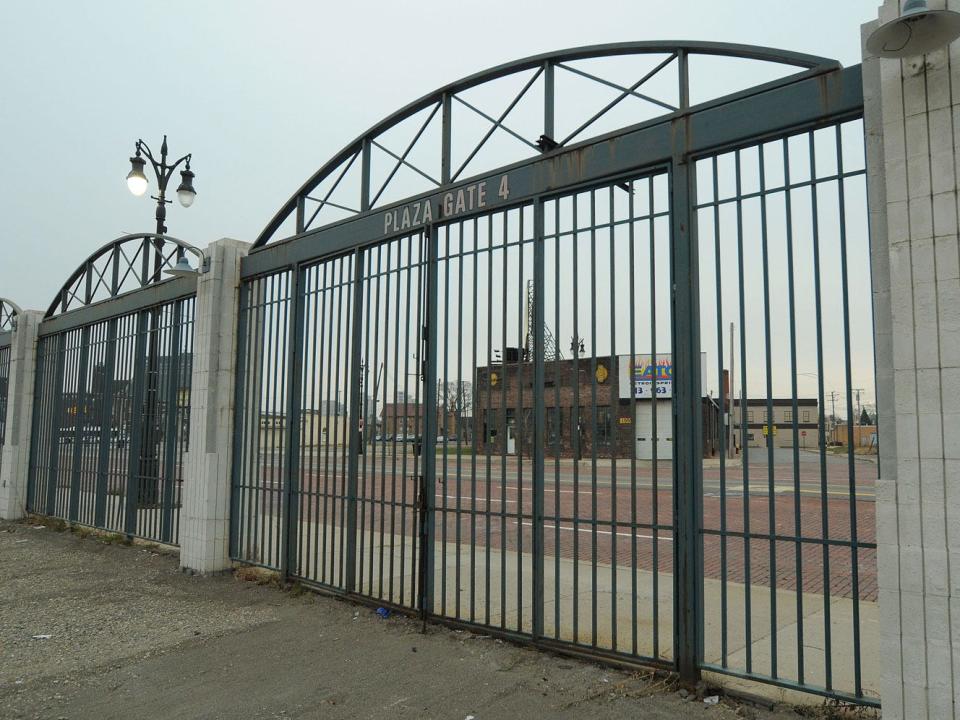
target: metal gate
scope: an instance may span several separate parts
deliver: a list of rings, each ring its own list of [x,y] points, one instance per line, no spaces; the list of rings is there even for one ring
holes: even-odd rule
[[[137,234],[113,241],[92,255],[65,284],[39,329],[33,436],[31,448],[27,506],[30,511],[75,523],[172,544],[178,543],[183,454],[188,450],[193,333],[196,283],[187,277],[161,282],[161,272],[190,247],[171,238]]]
[[[864,623],[876,621],[871,458],[833,455],[830,432],[844,413],[852,437],[854,398],[873,402],[869,277],[847,271],[868,263],[859,72],[823,59],[736,45],[632,43],[572,50],[517,61],[444,88],[398,111],[343,150],[302,187],[265,229],[242,268],[231,550],[235,560],[267,566],[307,584],[553,648],[675,669],[688,678],[710,671],[876,705],[875,669],[866,659]],[[695,69],[730,60],[777,63],[781,76],[723,97],[701,97],[712,85],[695,79]],[[571,78],[613,93],[581,117],[562,101]],[[456,141],[465,117],[480,117],[486,128],[464,146]],[[493,146],[498,137],[529,149],[519,158]],[[738,343],[735,372],[725,334],[732,320]],[[637,74],[628,82],[605,73],[626,67]],[[491,96],[506,110],[487,111]]]

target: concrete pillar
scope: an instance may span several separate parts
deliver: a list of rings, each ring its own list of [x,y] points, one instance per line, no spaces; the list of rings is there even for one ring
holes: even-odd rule
[[[16,329],[12,331],[11,344],[11,360],[8,384],[6,431],[0,464],[0,519],[12,520],[22,518],[26,511],[26,504],[32,425],[38,329],[44,313],[37,311],[24,311],[17,315]]]
[[[881,701],[885,720],[900,718],[935,718],[941,720],[960,717],[960,544],[960,255],[958,241],[958,171],[960,160],[960,42],[922,57],[882,60],[864,55],[864,93],[874,292],[880,457],[882,478],[877,488],[876,509],[881,647]],[[897,17],[898,0],[886,0],[880,9],[880,24]],[[863,26],[863,40],[877,26],[877,21]],[[944,9],[945,0],[930,0],[930,9]],[[951,10],[960,10],[960,0],[949,0]]]
[[[180,566],[201,573],[219,572],[230,567],[229,550],[231,471],[233,440],[238,308],[241,259],[247,254],[250,244],[224,238],[211,244],[206,251],[210,270],[199,276],[195,318],[189,451],[185,454],[180,539]]]

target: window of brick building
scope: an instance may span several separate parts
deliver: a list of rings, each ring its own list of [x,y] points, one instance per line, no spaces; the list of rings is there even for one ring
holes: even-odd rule
[[[598,445],[609,446],[613,440],[613,425],[611,409],[609,406],[597,406],[597,416],[596,437]]]
[[[561,442],[562,433],[563,415],[562,408],[546,408],[545,420],[546,424],[546,436],[545,441],[548,448],[559,446]]]

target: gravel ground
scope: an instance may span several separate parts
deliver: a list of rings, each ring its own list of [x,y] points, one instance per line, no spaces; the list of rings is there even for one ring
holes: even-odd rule
[[[0,718],[453,718],[715,718],[798,719],[791,709],[768,710],[724,699],[710,707],[667,680],[643,673],[628,673],[511,645],[488,637],[431,626],[424,635],[418,623],[396,615],[383,621],[371,609],[310,593],[286,592],[232,575],[201,578],[180,574],[175,556],[153,547],[131,546],[30,524],[0,522]]]

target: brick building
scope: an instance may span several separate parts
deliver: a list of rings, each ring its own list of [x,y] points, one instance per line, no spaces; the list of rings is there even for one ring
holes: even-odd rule
[[[673,435],[672,410],[672,363],[669,355],[660,355],[655,366],[645,356],[566,359],[546,362],[544,377],[545,432],[544,447],[546,456],[577,457],[615,457],[649,459],[655,454],[660,459],[672,459]],[[473,396],[474,431],[476,452],[532,455],[534,419],[533,363],[516,359],[519,354],[507,350],[507,362],[477,368]],[[703,398],[703,453],[709,457],[719,451],[720,407],[713,398]],[[654,406],[656,417],[656,440],[653,431]]]
[[[426,415],[424,403],[402,402],[385,404],[381,412],[378,434],[399,438],[410,438],[422,436]],[[437,436],[455,436],[457,422],[455,413],[447,412],[445,419],[442,410],[438,409],[437,414]]]
[[[818,448],[819,444],[819,413],[817,398],[800,398],[796,399],[797,409],[794,415],[793,398],[773,398],[770,402],[773,413],[768,423],[768,402],[766,398],[748,398],[746,402],[746,434],[747,442],[750,447],[766,447],[768,438],[773,437],[774,447],[793,447],[793,426],[798,428],[798,443],[800,447]],[[741,431],[743,420],[741,409],[741,400],[737,397],[734,401],[733,422],[738,445],[741,441]]]

